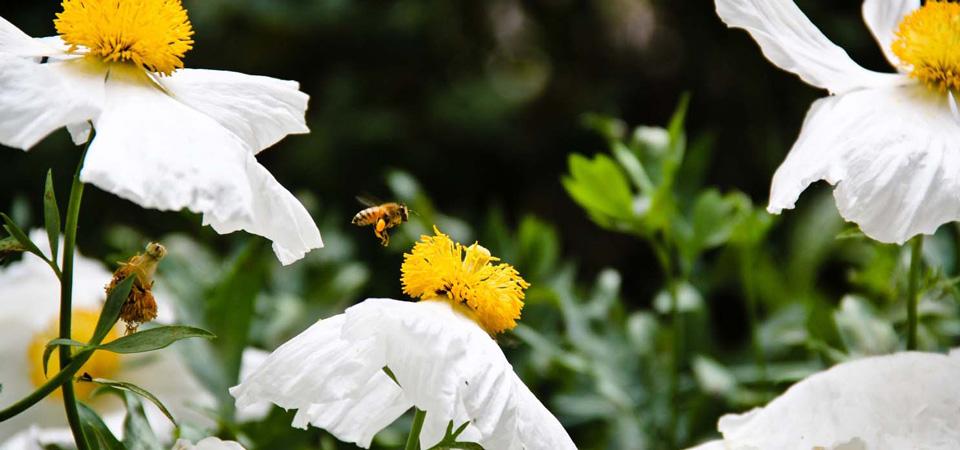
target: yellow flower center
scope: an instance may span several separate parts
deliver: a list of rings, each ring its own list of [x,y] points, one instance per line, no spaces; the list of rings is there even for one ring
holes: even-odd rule
[[[510,264],[491,264],[499,259],[492,256],[487,249],[475,243],[467,248],[455,242],[435,228],[435,236],[422,236],[411,252],[404,255],[401,280],[404,292],[412,297],[424,300],[438,299],[447,301],[466,313],[491,335],[514,328],[523,308],[524,290],[530,286]]]
[[[62,0],[63,12],[58,13],[54,23],[57,31],[73,52],[79,49],[89,55],[98,56],[109,62],[131,62],[148,71],[169,75],[175,70],[184,67],[181,60],[194,42],[191,38],[193,31],[186,11],[179,0]]]
[[[58,320],[54,319],[50,326],[35,335],[27,348],[27,357],[31,368],[29,376],[35,385],[39,386],[46,382],[49,375],[55,374],[59,369],[59,362],[58,351],[54,351],[49,359],[47,367],[47,375],[44,374],[42,359],[45,346],[49,341],[58,338]],[[79,374],[88,373],[93,377],[114,378],[120,367],[119,355],[105,351],[97,351],[91,357],[77,373]],[[100,311],[79,309],[74,311],[72,321],[72,338],[85,343],[92,337]],[[86,399],[95,386],[91,383],[75,383],[76,393],[82,399]],[[104,342],[110,341],[117,338],[119,334],[115,329],[111,329]],[[58,388],[56,395],[62,395]]]
[[[960,4],[932,0],[904,18],[896,32],[896,38],[892,45],[892,50],[910,72],[910,76],[939,91],[954,90],[960,89]]]

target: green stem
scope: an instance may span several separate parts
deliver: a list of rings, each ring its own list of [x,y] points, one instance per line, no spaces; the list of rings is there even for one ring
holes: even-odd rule
[[[670,298],[670,310],[672,341],[673,343],[670,364],[671,373],[669,389],[670,411],[666,440],[671,448],[677,448],[677,430],[679,411],[679,382],[682,353],[682,344],[683,326],[679,309],[679,301],[677,289],[677,281],[674,274],[672,258],[669,251],[669,247],[654,240],[653,246],[662,269]]]
[[[415,413],[411,430],[405,445],[404,450],[419,450],[420,446],[419,443],[419,439],[426,415],[426,412],[415,407],[414,408]]]
[[[917,336],[919,284],[921,274],[923,235],[918,235],[912,239],[910,243],[911,249],[911,259],[909,271],[908,289],[907,296],[907,350],[917,350]]]
[[[86,153],[93,139],[92,132],[73,177],[64,231],[64,246],[62,256],[59,338],[71,339],[73,275],[74,260],[79,214],[84,185],[80,180],[80,173]],[[62,389],[65,410],[68,422],[79,450],[89,450],[89,445],[86,441],[81,424],[72,380],[63,384]],[[59,350],[59,363],[62,372],[70,365],[71,355],[71,348],[67,346],[61,346]]]
[[[753,276],[754,270],[753,254],[754,248],[748,247],[741,250],[741,272],[742,282],[747,304],[747,313],[750,330],[751,344],[754,354],[755,362],[760,374],[760,384],[766,392],[769,392],[769,383],[764,352],[760,342],[759,329],[757,314],[757,302]]]

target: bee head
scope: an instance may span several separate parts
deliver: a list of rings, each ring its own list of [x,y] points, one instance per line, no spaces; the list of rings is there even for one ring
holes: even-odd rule
[[[409,220],[409,211],[406,205],[402,204],[400,206],[400,211],[402,218],[403,221],[405,222]]]

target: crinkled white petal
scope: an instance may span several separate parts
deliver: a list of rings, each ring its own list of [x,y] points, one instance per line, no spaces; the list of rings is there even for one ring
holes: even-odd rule
[[[222,217],[217,215],[204,215],[203,224],[212,226],[218,233],[225,234],[240,230],[266,237],[272,241],[272,249],[283,265],[288,265],[304,257],[309,250],[324,247],[318,228],[309,213],[299,200],[276,180],[269,171],[257,162],[254,156],[248,153],[245,157],[246,180],[253,195],[250,205],[252,212],[252,218],[237,216]]]
[[[960,127],[953,119],[944,96],[932,93],[919,85],[893,88],[863,90],[840,96],[824,98],[815,102],[808,113],[798,140],[774,175],[768,209],[773,214],[792,208],[800,194],[810,183],[821,179],[836,185],[834,193],[839,212],[847,220],[857,223],[866,235],[883,242],[901,243],[920,233],[931,234],[943,223],[960,219],[960,153]]]
[[[764,55],[777,66],[795,74],[808,83],[828,90],[832,93],[842,93],[861,88],[907,83],[906,77],[869,71],[854,62],[845,51],[828,40],[804,14],[792,0],[715,0],[717,13],[728,26],[745,29],[758,42]]]
[[[222,234],[242,229],[272,239],[274,249],[282,263],[288,264],[303,256],[307,251],[322,246],[318,229],[301,203],[275,180],[258,162],[242,140],[208,116],[170,97],[142,71],[126,65],[113,65],[107,80],[105,110],[94,122],[97,133],[86,157],[81,179],[145,207],[166,210],[188,209],[203,214],[205,222]]]
[[[99,113],[103,102],[103,81],[106,71],[102,64],[85,59],[73,59],[52,61],[42,64],[28,58],[0,53],[0,144],[27,150],[52,132],[67,125],[79,123],[92,119]]]
[[[207,437],[197,442],[195,445],[185,439],[181,439],[177,441],[172,450],[246,450],[240,444],[234,441],[225,441],[215,437]]]
[[[299,90],[298,82],[226,71],[189,69],[175,71],[171,76],[159,78],[159,82],[176,99],[206,114],[238,136],[256,153],[274,144],[289,134],[309,133],[305,118],[309,96]]]
[[[914,449],[939,450],[956,449],[960,444],[960,430],[957,426],[960,409],[960,359],[933,353],[905,352],[892,355],[867,358],[841,364],[800,381],[767,405],[743,414],[723,416],[718,423],[728,450],[780,449],[785,450],[849,450]]]
[[[5,54],[23,57],[39,57],[53,55],[63,52],[59,48],[52,46],[41,40],[36,40],[28,35],[8,21],[0,16],[0,54]]]
[[[248,378],[255,370],[261,366],[269,355],[269,352],[252,347],[244,348],[241,360],[241,365],[239,375],[239,381],[242,382]],[[255,421],[260,420],[268,415],[272,405],[269,401],[265,401],[260,403],[251,405],[245,408],[236,410],[236,418],[238,422]]]
[[[906,15],[920,7],[920,0],[865,0],[862,6],[863,18],[875,39],[876,39],[888,61],[899,70],[904,71],[898,57],[892,52],[892,44],[895,39],[895,33],[901,21]]]
[[[259,369],[240,385],[231,389],[239,407],[266,400],[288,409],[298,409],[294,425],[303,426],[309,423],[327,430],[339,438],[366,447],[373,435],[413,405],[427,412],[427,423],[420,440],[424,446],[435,444],[450,419],[457,425],[471,421],[468,434],[486,448],[506,449],[570,449],[575,447],[562,426],[519,380],[494,340],[471,320],[454,311],[447,303],[438,301],[408,302],[386,299],[368,299],[339,315],[319,322],[275,351]],[[388,366],[397,378],[400,388],[381,370]]]

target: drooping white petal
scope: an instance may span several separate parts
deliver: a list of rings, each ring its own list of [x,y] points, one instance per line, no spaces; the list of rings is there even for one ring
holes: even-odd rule
[[[892,355],[867,358],[838,365],[800,381],[766,406],[743,414],[722,416],[718,425],[729,450],[776,449],[814,450],[897,449],[953,450],[960,442],[960,430],[956,426],[960,411],[960,386],[956,382],[960,374],[960,359],[932,353],[906,352]]]
[[[0,17],[0,54],[12,55],[22,57],[37,57],[53,55],[62,52],[58,48],[47,45],[44,41],[34,39],[2,17]]]
[[[267,399],[285,408],[299,408],[295,425],[311,424],[325,428],[340,439],[368,446],[370,437],[413,405],[426,411],[427,422],[420,440],[423,446],[434,445],[450,420],[457,425],[470,421],[468,435],[486,448],[507,449],[570,449],[575,447],[559,423],[521,382],[493,339],[471,320],[456,312],[445,302],[431,301],[413,303],[386,299],[370,299],[348,309],[346,313],[320,322],[282,346],[247,380],[231,390],[240,406]],[[400,388],[380,370],[385,366],[390,368]]]
[[[207,437],[197,442],[195,445],[184,439],[181,439],[176,442],[172,450],[246,450],[240,444],[234,441],[225,441],[215,437]]]
[[[264,363],[269,355],[269,352],[252,347],[244,348],[241,359],[241,364],[239,376],[239,381],[242,382],[248,378],[252,373]],[[236,414],[236,418],[238,422],[253,421],[257,421],[267,416],[273,405],[269,402],[265,401],[260,403],[251,405],[242,409],[237,409]]]
[[[920,7],[920,0],[865,0],[862,6],[863,18],[875,39],[876,39],[888,61],[895,67],[901,70],[899,58],[892,52],[892,44],[895,39],[895,33],[901,21],[906,15]]]
[[[253,195],[251,200],[252,218],[238,217],[222,218],[216,215],[204,215],[204,224],[212,226],[218,233],[225,234],[240,230],[267,237],[273,241],[272,247],[277,257],[283,265],[290,264],[304,257],[310,250],[323,247],[323,243],[318,229],[309,213],[296,197],[280,184],[263,166],[258,163],[252,154],[246,154],[245,159],[246,180]]]
[[[91,119],[99,113],[103,100],[103,81],[106,71],[103,65],[86,59],[75,59],[55,61],[41,64],[31,59],[0,53],[0,144],[28,150],[54,130],[70,124],[81,123]]]
[[[916,234],[931,234],[943,223],[960,219],[960,161],[960,126],[954,121],[945,97],[918,86],[865,90],[818,100],[810,109],[797,142],[773,177],[768,210],[774,214],[793,207],[801,192],[811,183],[821,179],[836,185],[834,193],[839,211],[846,220],[857,223],[866,235],[883,242],[902,243]]]
[[[187,209],[204,214],[204,221],[222,234],[242,229],[274,241],[274,249],[283,264],[289,264],[311,249],[322,246],[318,230],[304,207],[261,166],[242,140],[208,116],[172,98],[140,70],[127,65],[113,65],[107,82],[105,110],[94,122],[97,132],[86,159],[80,179],[146,207],[167,210]]]
[[[828,90],[832,93],[845,93],[859,88],[901,84],[908,81],[906,77],[869,71],[855,63],[844,50],[829,41],[791,0],[715,0],[718,15],[728,26],[745,29],[758,43],[764,55],[777,66],[795,74],[808,83]]]
[[[159,83],[176,99],[206,114],[238,136],[256,153],[273,145],[288,134],[298,134],[310,132],[304,120],[309,96],[299,90],[298,82],[226,71],[189,69],[175,71],[171,76],[158,79]]]

